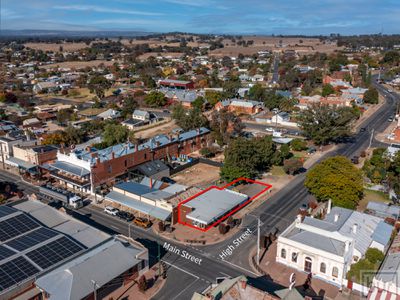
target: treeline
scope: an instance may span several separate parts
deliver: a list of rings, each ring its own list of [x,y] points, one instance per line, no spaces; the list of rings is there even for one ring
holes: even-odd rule
[[[368,47],[382,47],[386,49],[392,49],[394,45],[400,45],[400,34],[392,35],[386,35],[377,34],[373,35],[369,35],[349,36],[337,36],[338,46],[343,46],[354,49],[358,49],[363,46]]]

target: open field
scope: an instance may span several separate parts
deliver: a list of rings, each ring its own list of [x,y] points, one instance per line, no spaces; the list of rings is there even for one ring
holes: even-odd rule
[[[236,56],[240,53],[246,55],[254,54],[260,51],[267,50],[274,51],[295,50],[299,52],[308,53],[321,52],[330,53],[342,49],[334,44],[324,43],[315,38],[294,38],[259,36],[243,36],[244,41],[253,40],[254,44],[247,47],[239,46],[234,43],[229,39],[223,39],[224,48],[218,49],[211,51],[211,55],[216,56],[222,56],[226,55],[231,56]],[[282,40],[282,47],[279,45]]]
[[[219,173],[221,168],[202,163],[199,163],[177,174],[172,176],[172,179],[176,181],[177,183],[189,186],[203,187],[207,186],[211,183],[217,181],[220,177]]]
[[[50,51],[58,52],[60,48],[60,46],[62,46],[64,51],[72,52],[75,51],[88,47],[85,43],[81,42],[82,43],[59,43],[61,44],[53,43],[27,43],[23,45],[27,47],[37,50]]]
[[[99,64],[103,64],[106,66],[111,66],[115,63],[114,61],[100,60],[95,60],[91,61],[70,61],[45,65],[40,66],[39,68],[44,69],[49,69],[61,67],[59,68],[70,68],[79,69],[89,67],[93,67],[101,65]]]

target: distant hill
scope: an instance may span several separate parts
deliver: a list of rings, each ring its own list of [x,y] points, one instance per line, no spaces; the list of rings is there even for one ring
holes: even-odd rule
[[[0,30],[0,36],[7,37],[69,37],[128,37],[145,36],[149,35],[154,34],[153,32],[135,31],[73,31],[51,30],[13,30],[8,29],[4,30]]]

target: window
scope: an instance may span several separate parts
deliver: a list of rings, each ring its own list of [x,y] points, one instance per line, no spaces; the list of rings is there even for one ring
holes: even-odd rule
[[[326,264],[325,263],[321,263],[320,268],[320,272],[322,273],[326,273]]]
[[[297,260],[298,253],[294,252],[292,254],[292,262],[295,262],[296,264]]]
[[[305,272],[310,273],[312,269],[312,259],[310,257],[306,257],[305,259],[304,270]]]
[[[147,155],[148,154],[144,153],[144,159],[147,159]]]
[[[127,160],[125,158],[125,162],[124,163],[126,168],[127,166]]]
[[[286,258],[286,250],[285,249],[281,249],[281,258],[287,259]]]
[[[333,267],[332,272],[332,276],[336,278],[338,277],[338,268],[337,267]]]
[[[111,173],[112,171],[112,165],[108,165],[108,173]]]

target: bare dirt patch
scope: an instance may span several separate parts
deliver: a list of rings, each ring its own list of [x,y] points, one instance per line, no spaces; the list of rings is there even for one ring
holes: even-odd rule
[[[70,61],[45,65],[38,67],[42,69],[63,68],[80,69],[88,67],[93,67],[98,66],[102,64],[104,64],[104,66],[111,66],[115,63],[114,61],[100,60],[95,60],[91,61]]]
[[[187,169],[171,177],[178,183],[184,185],[191,186],[204,187],[209,185],[216,181],[220,178],[219,171],[220,173],[220,168],[218,167],[208,165],[203,163],[199,163],[190,168]]]
[[[23,45],[32,49],[38,50],[49,51],[58,52],[60,49],[60,45],[63,49],[63,51],[66,51],[71,52],[75,51],[89,47],[84,43],[59,43],[61,44],[53,43],[27,43]]]

